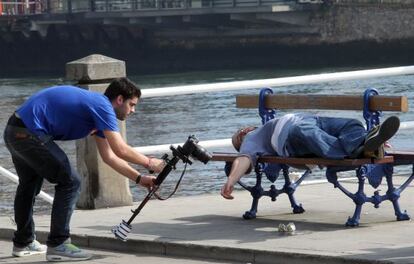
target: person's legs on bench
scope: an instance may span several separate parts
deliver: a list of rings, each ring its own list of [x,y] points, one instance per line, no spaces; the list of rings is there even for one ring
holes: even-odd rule
[[[381,125],[368,132],[365,129],[361,122],[355,119],[324,117],[309,117],[304,119],[297,125],[291,129],[287,142],[287,147],[290,155],[298,157],[314,155],[320,157],[334,159],[342,159],[348,157],[353,158],[366,157],[383,158],[383,144],[393,136],[398,131],[399,125],[399,117],[391,116],[384,121]]]
[[[363,143],[366,133],[362,125],[359,126],[354,123],[350,122],[350,119],[321,117],[307,117],[291,129],[287,142],[287,148],[291,157],[299,157],[312,155],[324,158],[337,159],[342,159],[348,156]],[[347,148],[343,148],[345,144]]]
[[[319,117],[319,125],[321,129],[330,135],[336,137],[339,141],[343,149],[347,154],[347,156],[352,156],[363,144],[365,140],[367,133],[363,125],[359,120],[350,118],[343,118],[323,117]]]

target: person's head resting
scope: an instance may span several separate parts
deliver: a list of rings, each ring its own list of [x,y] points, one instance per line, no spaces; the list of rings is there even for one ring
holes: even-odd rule
[[[235,149],[238,151],[240,150],[240,148],[245,136],[250,132],[256,129],[258,127],[250,126],[238,130],[232,137],[232,143]]]
[[[107,88],[103,94],[108,97],[112,104],[114,108],[116,115],[119,120],[125,120],[128,115],[135,112],[135,107],[138,103],[138,101],[141,96],[141,92],[139,87],[134,83],[125,77],[123,78],[118,78],[113,80]]]

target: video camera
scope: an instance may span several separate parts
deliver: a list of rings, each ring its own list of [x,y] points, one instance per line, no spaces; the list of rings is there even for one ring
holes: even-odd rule
[[[177,146],[177,148],[170,146],[173,156],[170,160],[167,154],[164,154],[162,158],[167,163],[163,169],[159,174],[155,180],[154,184],[155,184],[154,188],[150,191],[141,203],[136,210],[131,210],[133,214],[128,221],[122,220],[122,222],[118,225],[113,228],[112,231],[114,233],[115,237],[123,241],[127,241],[127,235],[132,231],[131,223],[148,201],[155,193],[159,188],[162,183],[168,175],[175,167],[179,160],[182,160],[184,164],[192,164],[190,157],[196,160],[198,160],[205,164],[213,157],[207,150],[205,150],[202,146],[198,145],[198,139],[194,135],[190,135],[185,143],[181,146]],[[183,172],[182,176],[185,174]]]
[[[175,149],[171,146],[170,148],[173,152],[173,154],[177,155],[185,162],[187,161],[190,165],[192,164],[190,160],[188,160],[189,155],[190,156],[197,160],[201,161],[202,163],[207,164],[208,162],[212,157],[212,155],[206,150],[201,146],[197,144],[199,142],[197,138],[193,135],[191,135],[184,144],[183,147],[179,146]]]

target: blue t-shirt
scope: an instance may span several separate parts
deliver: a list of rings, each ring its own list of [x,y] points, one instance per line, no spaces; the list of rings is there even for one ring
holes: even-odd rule
[[[16,111],[28,129],[33,133],[40,136],[46,135],[50,135],[56,140],[73,140],[83,138],[96,130],[99,137],[104,137],[103,130],[115,131],[119,131],[116,115],[110,101],[105,95],[95,92],[88,91],[74,86],[64,85],[66,86],[56,86],[44,89],[33,95]]]

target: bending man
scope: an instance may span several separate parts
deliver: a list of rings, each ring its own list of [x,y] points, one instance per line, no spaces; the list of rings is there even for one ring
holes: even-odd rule
[[[397,132],[400,122],[398,117],[392,116],[387,119],[379,126],[374,127],[371,131],[367,132],[361,122],[355,119],[326,117],[302,114],[290,114],[274,119],[259,128],[253,127],[249,127],[239,130],[233,135],[232,140],[233,145],[242,156],[235,159],[228,178],[221,190],[221,195],[227,199],[233,199],[232,193],[234,185],[239,181],[242,176],[247,173],[256,165],[258,156],[269,155],[276,155],[286,157],[318,157],[332,159],[342,159],[347,158],[370,157],[378,158],[384,156],[383,144],[388,140]]]
[[[43,179],[55,184],[55,194],[52,210],[50,231],[47,242],[47,259],[51,261],[78,260],[86,260],[92,256],[71,244],[69,227],[71,216],[80,192],[80,178],[77,172],[72,168],[66,155],[54,141],[59,140],[74,140],[86,137],[90,135],[94,136],[98,150],[104,162],[121,174],[144,187],[151,188],[155,177],[142,175],[127,163],[141,164],[148,169],[159,173],[163,168],[164,164],[163,160],[148,157],[137,152],[124,141],[119,132],[117,119],[124,120],[131,114],[135,112],[135,108],[141,95],[141,91],[136,85],[126,78],[114,79],[103,94],[88,91],[74,86],[57,86],[44,89],[30,97],[10,118],[6,127],[4,135],[4,141],[11,154],[19,179],[14,205],[17,230],[14,234],[13,242],[14,246],[12,254],[19,257],[46,252],[46,247],[35,240],[35,227],[33,219],[33,206],[36,196],[41,190]]]

